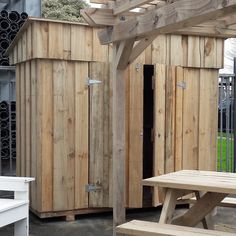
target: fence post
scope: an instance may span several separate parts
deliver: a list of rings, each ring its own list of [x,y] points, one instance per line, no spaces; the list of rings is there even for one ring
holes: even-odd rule
[[[233,81],[234,87],[234,99],[233,114],[233,124],[234,140],[234,161],[233,168],[235,169],[233,169],[236,174],[236,57],[234,57],[234,83]]]

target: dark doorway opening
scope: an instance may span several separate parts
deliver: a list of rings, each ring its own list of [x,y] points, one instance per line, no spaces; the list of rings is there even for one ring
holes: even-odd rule
[[[144,79],[143,102],[143,178],[149,178],[153,176],[153,160],[154,140],[153,134],[154,120],[154,90],[153,86],[154,66],[152,65],[144,65]],[[149,207],[152,203],[152,192],[150,187],[144,187],[143,192],[143,203]]]

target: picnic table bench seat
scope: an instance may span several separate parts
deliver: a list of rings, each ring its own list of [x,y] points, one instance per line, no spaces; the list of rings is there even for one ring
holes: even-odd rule
[[[223,236],[221,235],[228,236],[235,236],[235,233],[231,233],[213,230],[209,230],[197,228],[180,226],[173,225],[167,224],[163,224],[152,222],[133,220],[133,221],[126,223],[116,227],[116,232],[119,234],[123,235],[144,236],[203,236],[201,235],[210,236]]]

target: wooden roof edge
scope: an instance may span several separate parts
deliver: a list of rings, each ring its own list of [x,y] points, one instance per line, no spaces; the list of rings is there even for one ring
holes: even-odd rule
[[[22,35],[28,27],[28,26],[34,22],[47,22],[52,23],[67,24],[81,26],[86,26],[92,28],[89,24],[80,22],[76,22],[66,21],[50,19],[46,18],[30,17],[29,17],[18,32],[16,36],[7,49],[5,54],[8,55],[12,50]]]

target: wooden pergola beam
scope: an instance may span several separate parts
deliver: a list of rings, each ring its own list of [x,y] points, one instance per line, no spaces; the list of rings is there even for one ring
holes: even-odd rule
[[[214,21],[214,24],[205,23],[200,25],[195,26],[186,28],[176,31],[173,32],[173,34],[192,35],[198,35],[212,37],[226,38],[231,37],[235,37],[236,33],[234,29],[230,29],[232,22],[236,22],[236,18],[235,20],[232,16],[231,23],[227,24],[227,20],[223,19],[223,20],[218,20]],[[121,19],[120,16],[115,16],[113,15],[113,11],[112,9],[104,8],[88,8],[90,9],[85,9],[81,10],[81,14],[90,26],[97,27],[114,26],[122,20],[123,22],[128,20],[135,16],[140,15],[141,15],[141,13],[129,12],[123,14]],[[222,24],[222,21],[225,22],[226,20],[226,24]],[[145,40],[149,37],[146,37],[142,40]]]
[[[236,9],[236,0],[198,0],[200,1],[192,0],[180,0],[178,1],[164,6],[160,8],[148,11],[142,15],[134,18],[134,19],[116,25],[112,28],[108,28],[104,30],[99,33],[99,37],[101,44],[106,44],[132,38],[146,37],[148,35],[163,34],[172,33],[175,31],[183,29],[187,27],[192,27],[207,21],[219,18],[227,14],[235,13]]]
[[[113,14],[113,10],[109,8],[89,8],[85,9],[82,9],[80,12],[81,14],[90,26],[96,27],[100,27],[113,26],[121,22],[123,22],[129,20],[134,17],[137,16],[141,15],[141,13],[135,12],[127,12],[123,14],[121,15],[123,16],[116,16]]]
[[[130,10],[138,7],[142,5],[153,1],[151,0],[119,0],[121,1],[116,1],[116,3],[113,9],[114,15],[116,15],[126,12]]]

